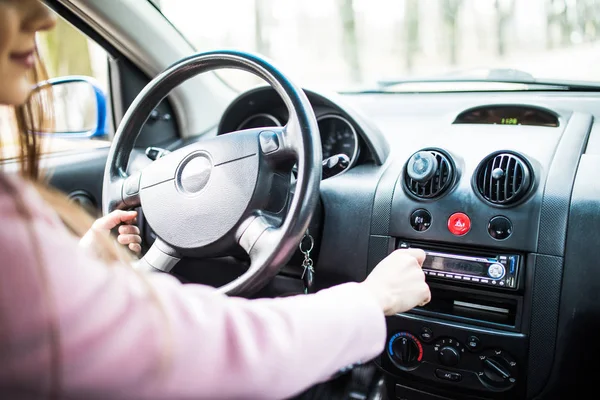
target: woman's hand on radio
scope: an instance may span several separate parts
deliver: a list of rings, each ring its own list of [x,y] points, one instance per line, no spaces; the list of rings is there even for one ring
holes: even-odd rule
[[[397,250],[380,262],[361,285],[367,288],[377,299],[386,315],[392,315],[410,310],[416,306],[423,306],[431,300],[431,294],[429,288],[425,281],[425,275],[421,268],[426,256],[424,251],[419,249]]]

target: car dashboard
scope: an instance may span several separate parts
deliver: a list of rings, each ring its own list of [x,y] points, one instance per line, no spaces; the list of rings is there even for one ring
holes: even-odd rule
[[[420,247],[428,253],[424,268],[433,295],[430,304],[387,319],[388,335],[385,351],[375,362],[384,373],[390,398],[425,399],[456,398],[534,398],[573,394],[575,383],[580,390],[590,383],[593,367],[583,354],[599,350],[592,333],[598,324],[600,276],[594,254],[600,243],[600,185],[596,182],[600,164],[600,127],[595,121],[600,111],[599,93],[552,91],[352,94],[328,95],[305,89],[319,122],[324,159],[343,155],[343,167],[325,174],[321,186],[321,232],[315,278],[319,287],[363,279],[381,260],[397,248]],[[256,88],[239,96],[224,114],[217,133],[221,134],[249,127],[283,125],[287,120],[287,110],[271,88]]]

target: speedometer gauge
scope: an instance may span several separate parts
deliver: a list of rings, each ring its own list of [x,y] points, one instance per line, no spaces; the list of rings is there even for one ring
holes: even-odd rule
[[[323,161],[333,156],[343,154],[349,158],[349,167],[354,164],[358,155],[358,136],[352,124],[347,120],[339,115],[331,114],[320,116],[317,120],[322,142]]]
[[[270,127],[277,126],[281,126],[279,120],[272,115],[264,113],[259,113],[261,114],[256,114],[251,116],[242,122],[236,130],[241,130],[255,128]]]

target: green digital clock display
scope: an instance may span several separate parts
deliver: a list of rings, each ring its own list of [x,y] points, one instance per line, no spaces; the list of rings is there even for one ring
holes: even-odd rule
[[[540,107],[521,105],[486,105],[469,109],[464,111],[457,116],[454,122],[456,124],[483,124],[513,126],[534,126],[559,127],[559,120],[557,114],[550,110],[544,109]]]
[[[501,124],[508,125],[518,125],[519,123],[519,122],[518,118],[512,117],[504,117],[506,118],[501,118]]]

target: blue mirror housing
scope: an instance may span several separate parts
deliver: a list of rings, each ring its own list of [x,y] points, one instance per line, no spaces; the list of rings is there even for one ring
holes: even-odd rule
[[[96,138],[108,135],[107,124],[107,96],[95,79],[87,76],[66,76],[51,79],[38,84],[34,90],[41,91],[50,88],[55,110],[55,126],[52,132],[38,132],[42,134],[51,134],[55,136],[66,138]]]

